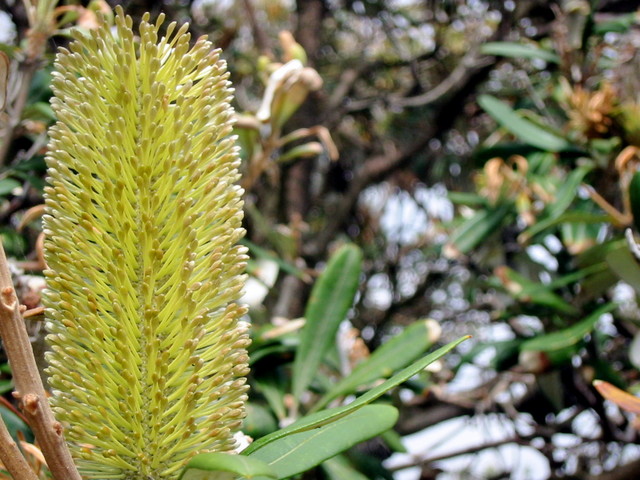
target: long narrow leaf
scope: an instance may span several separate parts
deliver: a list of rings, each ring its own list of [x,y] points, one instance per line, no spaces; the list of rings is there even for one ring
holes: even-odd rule
[[[421,355],[438,339],[440,328],[434,320],[423,320],[415,322],[398,335],[381,346],[367,360],[360,364],[346,377],[340,381],[315,404],[312,411],[316,411],[324,407],[332,400],[338,397],[355,392],[358,387],[389,376],[396,370],[404,367]]]
[[[289,435],[319,427],[337,420],[372,402],[391,389],[403,383],[443,356],[470,337],[465,336],[444,346],[402,370],[380,385],[370,390],[348,405],[318,412],[304,417],[288,427],[261,438],[250,445],[243,453],[248,455],[272,442]]]
[[[581,321],[563,330],[547,334],[537,336],[524,342],[521,346],[521,351],[540,351],[547,352],[562,349],[573,345],[581,340],[589,333],[593,330],[597,321],[602,315],[615,309],[617,305],[613,303],[607,303],[597,309],[590,315]]]
[[[348,311],[351,307],[357,290],[362,261],[362,253],[356,245],[345,245],[332,256],[325,271],[317,281],[312,291],[305,313],[306,323],[301,332],[301,342],[296,353],[293,369],[292,392],[295,399],[299,399],[311,382],[327,351],[335,340],[339,324],[346,318]]]
[[[489,237],[504,220],[513,208],[511,204],[506,202],[493,207],[484,208],[479,210],[470,218],[457,227],[452,233],[450,237],[450,242],[458,252],[464,254],[468,253]]]
[[[278,479],[284,479],[303,472],[344,451],[393,427],[398,417],[398,412],[396,408],[388,405],[367,405],[345,417],[316,429],[296,433],[275,441],[251,454],[248,458],[255,458],[269,465],[276,473]]]
[[[536,124],[525,118],[515,111],[507,104],[490,95],[481,95],[478,99],[479,105],[492,117],[501,125],[521,140],[531,145],[546,151],[555,152],[561,151],[570,147],[569,143],[561,137],[542,128]]]
[[[518,236],[518,241],[522,243],[528,243],[532,238],[548,229],[567,223],[578,223],[593,224],[610,222],[612,218],[608,215],[605,215],[581,211],[572,210],[557,217],[549,217],[540,220],[527,229]]]
[[[503,56],[513,58],[523,58],[543,60],[550,63],[559,63],[560,59],[558,55],[552,52],[545,50],[533,45],[511,42],[489,42],[482,45],[480,49],[480,52],[486,55]]]

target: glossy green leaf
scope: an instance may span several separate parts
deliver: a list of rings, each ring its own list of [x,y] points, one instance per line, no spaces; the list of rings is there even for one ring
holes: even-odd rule
[[[271,467],[257,458],[234,454],[218,453],[204,453],[195,456],[188,462],[178,480],[233,480],[240,476],[247,479],[251,479],[259,477],[264,478],[278,478],[277,475]]]
[[[513,109],[507,104],[490,95],[481,95],[478,99],[479,105],[502,126],[521,140],[531,145],[546,151],[555,152],[561,151],[570,147],[570,144],[563,138],[541,127],[527,119]]]
[[[522,58],[543,60],[550,63],[559,63],[560,59],[558,55],[552,52],[540,48],[534,45],[514,42],[490,42],[483,44],[480,48],[480,52],[486,55],[503,56],[513,58]]]
[[[277,474],[277,478],[284,479],[303,472],[344,451],[393,427],[398,417],[398,412],[396,408],[388,405],[367,405],[329,424],[313,429],[292,434],[273,442],[250,454],[249,458],[256,458],[269,465]]]
[[[597,321],[602,315],[616,309],[616,304],[608,303],[597,309],[583,320],[565,329],[552,333],[539,335],[531,339],[524,342],[521,346],[521,351],[537,351],[548,352],[569,347],[577,343],[593,330]]]
[[[369,358],[356,366],[350,374],[341,380],[314,405],[312,411],[316,411],[325,406],[333,399],[355,392],[358,387],[368,384],[382,378],[387,378],[395,371],[406,366],[425,352],[439,337],[439,326],[434,320],[420,320],[412,324],[399,334],[385,343],[371,354]]]
[[[444,346],[402,370],[378,386],[368,391],[346,406],[328,409],[308,415],[289,426],[255,441],[242,454],[250,454],[274,441],[289,435],[319,427],[339,419],[372,402],[393,388],[403,383],[426,368],[430,364],[442,357],[461,343],[470,337],[463,337]]]
[[[353,303],[358,286],[362,262],[362,252],[357,246],[350,244],[342,247],[331,257],[325,270],[314,286],[305,311],[306,323],[301,332],[300,342],[293,365],[292,392],[295,399],[299,399],[311,382],[328,350],[335,341],[339,324],[346,318],[347,314]]]
[[[505,219],[512,210],[512,205],[509,203],[502,203],[494,207],[489,207],[479,210],[470,218],[466,220],[453,231],[450,237],[450,242],[459,253],[466,254],[473,250],[489,236],[495,232],[497,228]]]

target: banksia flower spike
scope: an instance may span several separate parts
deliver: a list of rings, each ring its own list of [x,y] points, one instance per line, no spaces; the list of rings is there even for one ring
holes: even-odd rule
[[[132,32],[132,21],[118,8],[114,34],[106,23],[86,37],[78,33],[68,50],[62,49],[56,58],[52,104],[59,122],[52,128],[48,158],[50,186],[46,190],[47,214],[44,221],[48,289],[44,297],[51,350],[48,360],[54,410],[67,427],[66,435],[83,474],[92,479],[175,479],[188,458],[197,453],[211,451],[231,452],[235,447],[234,434],[243,419],[246,387],[248,336],[239,319],[245,309],[236,303],[243,286],[246,249],[236,244],[242,235],[241,189],[235,185],[239,160],[231,133],[230,87],[224,63],[205,38],[198,39],[190,49],[187,26],[168,25],[165,36],[159,34],[163,15],[152,25],[147,14],[139,25],[139,41]]]

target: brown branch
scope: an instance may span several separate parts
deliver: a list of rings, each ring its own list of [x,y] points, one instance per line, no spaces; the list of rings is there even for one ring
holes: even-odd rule
[[[22,72],[20,80],[20,87],[13,105],[7,107],[8,120],[5,126],[0,133],[0,165],[6,165],[9,150],[21,121],[23,111],[27,103],[29,90],[32,80],[39,66],[39,62],[27,59],[21,65],[19,69]]]
[[[251,0],[244,0],[243,2],[249,23],[250,24],[255,44],[260,54],[272,58],[273,55],[269,44],[269,40],[266,34],[262,28],[257,18],[255,10]]]
[[[411,146],[405,150],[400,151],[389,145],[388,151],[383,154],[372,157],[358,170],[348,189],[340,203],[340,208],[332,214],[326,227],[317,235],[315,240],[305,245],[305,255],[317,255],[324,251],[336,232],[347,219],[361,192],[372,183],[398,168],[424,149],[433,137],[434,131],[426,128],[420,138]]]
[[[5,424],[0,416],[0,459],[14,480],[38,480],[37,476],[20,451],[17,445],[9,433]]]
[[[47,462],[49,469],[56,480],[82,480],[78,472],[63,437],[62,426],[54,417],[49,405],[46,393],[40,377],[22,315],[24,307],[19,306],[4,250],[0,244],[0,336],[3,340],[5,350],[12,368],[16,391],[12,394],[17,398]]]
[[[508,438],[473,446],[426,459],[415,459],[396,465],[388,470],[393,472],[418,466],[425,466],[432,463],[460,456],[478,453],[479,452],[488,449],[496,448],[506,444],[515,443],[521,445],[528,445],[528,442],[523,439],[523,437],[514,436]]]
[[[495,63],[495,59],[485,56],[480,56],[475,52],[471,52],[464,56],[460,62],[448,76],[437,85],[431,89],[419,95],[411,97],[393,97],[389,99],[392,105],[400,107],[412,107],[432,105],[459,90],[463,87],[476,72],[489,65]]]

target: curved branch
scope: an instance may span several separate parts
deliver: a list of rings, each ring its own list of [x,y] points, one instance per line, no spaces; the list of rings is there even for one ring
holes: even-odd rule
[[[14,440],[10,435],[5,424],[0,416],[0,459],[5,467],[9,472],[14,480],[38,480],[38,478],[23,456]]]
[[[13,378],[16,389],[13,394],[19,400],[22,409],[45,457],[50,470],[55,480],[82,480],[72,459],[63,437],[62,426],[54,417],[49,405],[47,397],[35,360],[22,315],[25,307],[19,305],[16,295],[4,250],[0,244],[0,334],[13,371]]]

